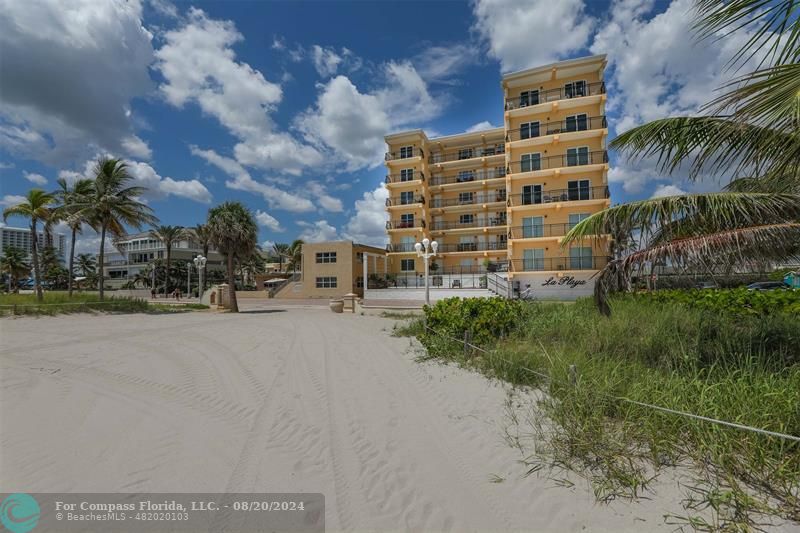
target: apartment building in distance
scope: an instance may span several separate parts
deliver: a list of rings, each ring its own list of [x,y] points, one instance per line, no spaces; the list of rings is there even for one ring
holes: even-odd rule
[[[605,113],[606,95],[603,73],[606,63],[604,54],[565,61],[502,76],[504,116],[503,127],[430,139],[420,129],[386,135],[387,199],[389,245],[387,251],[390,272],[397,274],[421,273],[425,266],[415,253],[414,244],[424,238],[438,241],[440,254],[436,261],[440,272],[493,272],[542,294],[557,295],[569,291],[574,295],[588,293],[593,285],[592,275],[608,263],[608,238],[594,239],[563,249],[560,240],[576,222],[610,205],[607,177],[609,168],[606,145],[608,131]]]
[[[3,257],[5,248],[10,247],[15,247],[21,249],[28,255],[28,259],[30,260],[32,249],[31,229],[27,228],[19,228],[2,226],[0,229],[0,257]],[[51,233],[52,243],[51,243],[62,263],[64,262],[66,247],[66,235],[62,233]],[[37,241],[40,252],[47,244],[46,237],[43,231],[39,231]]]

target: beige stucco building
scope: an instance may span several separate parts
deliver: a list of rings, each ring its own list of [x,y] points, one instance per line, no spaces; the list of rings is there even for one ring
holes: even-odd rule
[[[351,292],[363,297],[363,270],[366,258],[369,273],[386,272],[386,251],[380,248],[355,243],[344,240],[302,244],[302,271],[299,290],[294,291],[296,296],[306,298],[339,298]]]
[[[450,136],[429,139],[421,129],[387,135],[386,175],[389,244],[387,248],[390,273],[421,273],[424,265],[414,252],[414,243],[426,237],[439,243],[440,256],[436,261],[443,272],[503,271],[509,279],[587,279],[607,262],[609,240],[602,238],[563,249],[560,240],[576,222],[610,205],[606,145],[608,132],[605,114],[606,92],[603,77],[606,60],[604,54],[556,63],[506,75],[502,77],[504,120],[503,127]]]

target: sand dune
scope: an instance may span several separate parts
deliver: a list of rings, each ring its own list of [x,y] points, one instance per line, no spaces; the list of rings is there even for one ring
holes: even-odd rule
[[[584,483],[566,489],[545,478],[524,477],[520,453],[503,441],[505,387],[459,368],[414,362],[408,339],[390,337],[391,319],[333,314],[324,309],[272,308],[234,316],[202,313],[161,316],[78,316],[2,320],[0,359],[0,489],[33,492],[324,492],[328,530],[453,530],[617,531],[672,530],[663,520],[664,513],[680,511],[677,488],[666,484],[652,500],[637,504],[597,505]]]

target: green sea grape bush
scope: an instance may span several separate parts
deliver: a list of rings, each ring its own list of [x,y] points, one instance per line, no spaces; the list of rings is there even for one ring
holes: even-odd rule
[[[788,313],[800,316],[800,290],[780,290],[758,291],[739,288],[718,290],[712,289],[662,290],[632,294],[618,297],[639,300],[645,302],[668,303],[674,303],[715,312],[757,315],[767,315],[779,313]]]
[[[509,336],[521,323],[526,307],[520,300],[509,300],[501,297],[485,298],[462,298],[456,297],[438,301],[433,305],[424,307],[427,326],[447,336],[463,339],[465,330],[469,332],[473,344],[480,346],[493,346],[498,340]],[[433,335],[429,330],[425,335],[423,342],[432,343],[429,335]]]

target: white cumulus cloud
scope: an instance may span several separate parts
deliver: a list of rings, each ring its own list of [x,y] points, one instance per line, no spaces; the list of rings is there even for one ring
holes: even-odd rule
[[[42,186],[47,184],[48,182],[47,178],[37,173],[24,172],[23,177],[28,181],[36,185]]]

